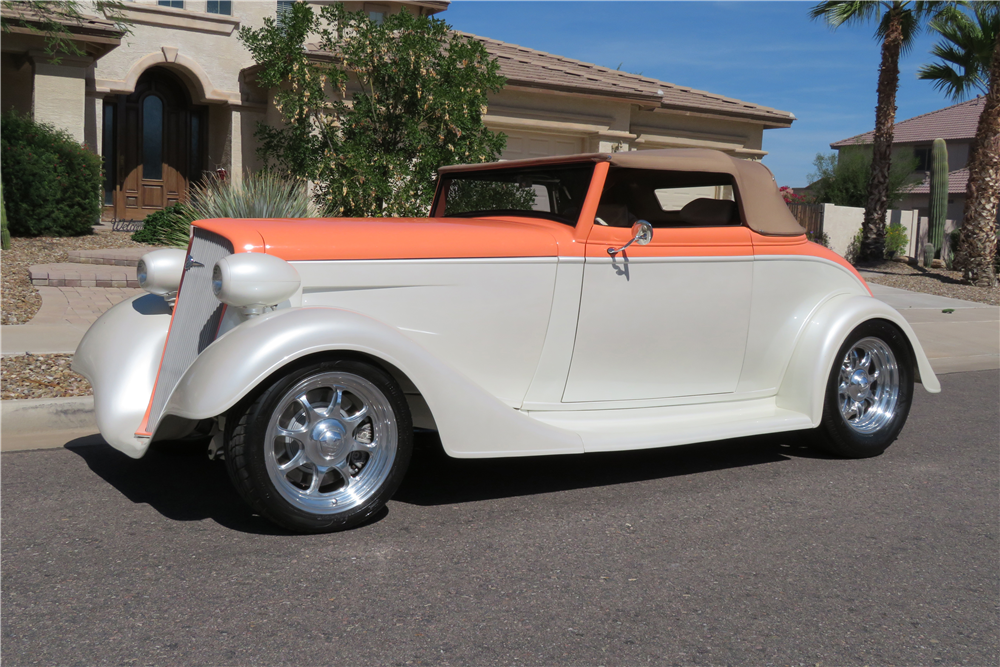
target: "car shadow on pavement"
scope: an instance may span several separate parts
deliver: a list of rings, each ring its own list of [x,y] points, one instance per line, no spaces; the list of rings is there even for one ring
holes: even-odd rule
[[[167,518],[176,521],[198,521],[209,519],[227,528],[248,533],[274,535],[291,534],[252,512],[240,497],[232,485],[222,461],[212,461],[207,458],[205,441],[155,443],[143,458],[134,460],[105,444],[82,446],[74,441],[66,444],[67,449],[80,456],[92,471],[134,503],[148,505]]]
[[[808,446],[809,433],[796,432],[749,437],[706,443],[648,450],[518,458],[480,459],[452,459],[445,454],[436,433],[417,433],[415,454],[406,477],[394,497],[394,501],[418,505],[437,505],[486,500],[628,483],[694,474],[717,470],[782,462],[795,458],[827,459],[832,457]]]
[[[416,435],[416,451],[407,475],[392,501],[425,506],[460,503],[628,483],[741,467],[776,463],[794,458],[829,458],[807,446],[804,434],[789,433],[649,450],[575,455],[488,459],[452,459],[445,454],[436,433],[423,432]],[[133,503],[145,504],[173,521],[198,521],[209,519],[229,529],[252,534],[294,535],[252,512],[233,488],[223,462],[207,459],[205,441],[155,443],[143,458],[134,460],[103,443],[95,445],[81,439],[66,444],[67,449],[83,459],[91,470]],[[377,523],[389,514],[385,507],[365,524]]]

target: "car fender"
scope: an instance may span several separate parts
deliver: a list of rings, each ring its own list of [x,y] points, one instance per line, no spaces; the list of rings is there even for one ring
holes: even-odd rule
[[[540,423],[500,401],[395,328],[359,313],[335,308],[312,307],[276,310],[236,326],[205,349],[180,379],[163,412],[194,421],[224,414],[274,373],[298,359],[323,352],[353,352],[368,355],[398,369],[416,386],[432,413],[446,453],[461,458],[569,453],[583,452],[582,440],[577,434]]]
[[[77,347],[71,369],[87,378],[94,389],[96,422],[102,435],[109,444],[133,458],[140,458],[149,444],[135,438],[135,433],[143,419],[157,375],[171,319],[171,309],[161,296],[143,294],[118,303],[107,311],[90,327]]]
[[[896,325],[906,336],[912,348],[917,379],[929,393],[940,393],[940,384],[912,328],[897,311],[883,302],[869,296],[839,295],[830,299],[818,308],[804,326],[796,344],[777,394],[777,407],[791,410],[808,415],[814,426],[818,426],[822,418],[826,387],[837,353],[849,334],[863,322],[875,319],[886,320]]]

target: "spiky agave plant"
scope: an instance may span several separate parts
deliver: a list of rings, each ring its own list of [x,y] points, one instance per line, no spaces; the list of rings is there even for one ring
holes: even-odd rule
[[[191,205],[198,219],[215,218],[299,218],[312,216],[312,207],[304,181],[286,179],[273,172],[263,171],[245,175],[241,182],[212,178],[192,187]]]

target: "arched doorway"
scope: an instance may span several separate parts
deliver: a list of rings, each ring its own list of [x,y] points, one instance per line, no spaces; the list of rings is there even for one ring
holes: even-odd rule
[[[103,152],[105,156],[105,214],[120,220],[142,220],[149,214],[177,202],[187,201],[189,185],[200,178],[204,167],[207,109],[192,104],[187,89],[178,77],[164,68],[151,68],[140,77],[132,94],[105,99]]]

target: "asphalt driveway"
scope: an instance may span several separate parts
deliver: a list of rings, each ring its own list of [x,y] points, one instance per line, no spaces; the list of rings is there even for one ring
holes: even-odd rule
[[[893,664],[999,664],[1000,372],[985,371],[942,376],[943,393],[934,397],[917,388],[913,413],[900,439],[880,459],[840,461],[813,453],[796,434],[635,453],[493,461],[452,461],[437,452],[433,436],[422,436],[422,451],[401,490],[376,522],[347,533],[308,537],[286,534],[250,514],[230,488],[223,468],[194,448],[160,449],[136,462],[102,445],[2,454],[2,657],[5,665],[144,664],[378,665]]]

